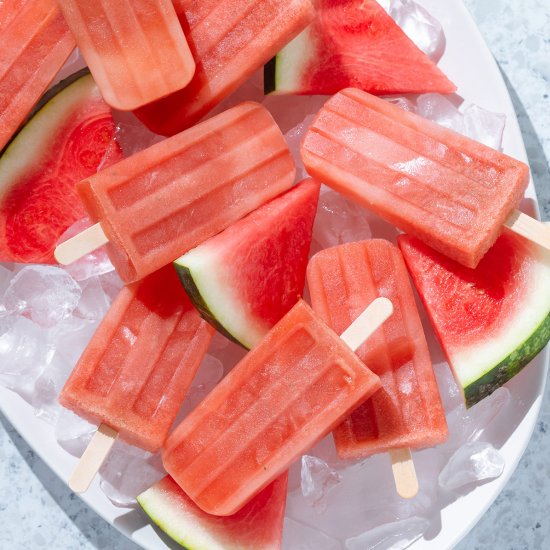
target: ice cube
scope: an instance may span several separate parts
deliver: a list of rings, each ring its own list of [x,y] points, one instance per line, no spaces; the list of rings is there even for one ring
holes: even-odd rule
[[[3,296],[14,274],[11,270],[4,266],[5,265],[0,264],[0,297]],[[0,303],[0,315],[5,309],[3,299]]]
[[[116,271],[112,271],[105,274],[100,277],[102,287],[111,303],[116,297],[124,286],[121,280]]]
[[[318,247],[322,249],[342,244],[371,238],[372,234],[368,219],[368,214],[365,209],[332,190],[328,190],[320,195],[316,218],[314,223],[313,238]]]
[[[296,164],[297,181],[299,181],[309,176],[303,164],[300,153],[300,147],[303,136],[311,124],[314,117],[313,115],[309,115],[300,123],[292,128],[285,134],[285,138]]]
[[[330,489],[341,481],[342,477],[340,473],[325,462],[316,456],[302,455],[301,480],[301,487],[302,493],[307,503],[315,509],[320,512],[326,509],[326,502]]]
[[[441,488],[451,491],[465,486],[465,485],[497,478],[503,473],[505,465],[504,459],[500,454],[490,443],[478,441],[473,441],[467,443],[459,448],[451,457],[439,475],[438,481]]]
[[[424,518],[415,516],[400,521],[388,523],[378,526],[358,536],[350,538],[345,541],[345,546],[346,550],[366,550],[371,549],[382,550],[386,549],[397,550],[404,550],[421,537],[427,530],[430,524],[428,520]]]
[[[438,61],[441,57],[445,49],[445,36],[441,24],[422,6],[412,0],[391,0],[388,12],[392,18],[415,44],[421,50],[433,60]]]
[[[210,354],[217,356],[217,354],[222,353],[228,347],[230,342],[228,338],[216,331],[212,339],[210,344],[209,349]]]
[[[75,316],[91,321],[99,321],[104,317],[111,304],[111,299],[106,293],[102,285],[101,280],[97,277],[91,277],[81,283],[82,290],[82,294],[75,312]]]
[[[163,140],[164,137],[156,134],[147,129],[135,116],[132,112],[115,111],[113,113],[113,117],[116,125],[115,138],[123,153],[124,157],[128,157],[145,149]]]
[[[60,323],[50,331],[50,341],[56,352],[62,356],[69,365],[73,368],[90,340],[98,325],[98,321],[91,321],[74,316]]]
[[[464,128],[463,117],[456,105],[450,101],[447,97],[439,94],[430,93],[418,96],[416,103],[416,111],[418,115],[433,121],[441,125],[454,130],[460,133],[464,133]]]
[[[506,122],[506,115],[489,111],[477,105],[470,105],[464,110],[463,117],[463,131],[465,135],[488,146],[498,150],[501,148],[504,129]]]
[[[394,97],[386,99],[391,103],[401,108],[402,110],[415,113],[416,111],[416,106],[410,99],[403,97]]]
[[[97,425],[90,423],[69,410],[62,407],[55,425],[54,434],[59,445],[69,453],[74,456],[80,457],[90,442],[93,435],[97,430]]]
[[[263,75],[263,67],[256,71],[236,90],[226,98],[219,103],[209,114],[209,117],[214,116],[244,101],[252,101],[261,102],[264,98]]]
[[[56,352],[52,360],[43,371],[36,381],[32,394],[31,403],[35,410],[35,414],[51,424],[55,424],[61,412],[62,408],[58,401],[58,396],[66,381],[72,369],[73,365],[67,362],[65,358]]]
[[[227,339],[227,346],[210,348],[209,354],[222,362],[224,369],[224,374],[226,374],[247,354],[247,350],[241,346]]]
[[[417,97],[416,111],[419,115],[496,149],[500,149],[506,120],[506,115],[499,113],[494,113],[474,104],[470,105],[462,112],[458,109],[456,105],[447,98],[439,94],[425,94]]]
[[[341,545],[338,540],[330,537],[321,531],[307,526],[291,519],[285,516],[283,532],[282,549],[285,550],[341,550]]]
[[[326,509],[320,512],[309,506],[300,489],[289,492],[287,503],[287,516],[299,522],[320,530],[333,538],[353,538],[382,524],[389,523],[415,516],[422,517],[431,517],[436,511],[438,491],[438,483],[433,471],[439,472],[439,458],[433,449],[429,449],[414,454],[420,490],[415,498],[407,500],[400,497],[396,493],[390,460],[387,454],[376,455],[363,461],[350,463],[340,462],[336,468],[341,476],[341,482],[331,488],[330,497],[326,501]]]
[[[485,398],[470,409],[466,409],[464,404],[462,403],[447,414],[447,421],[449,429],[449,438],[447,442],[439,448],[445,452],[452,452],[466,442],[470,442],[477,441],[482,436],[483,432],[500,412],[506,408],[510,401],[510,393],[507,388],[501,387],[492,394]]]
[[[122,507],[136,507],[135,497],[164,477],[166,473],[163,468],[161,459],[159,454],[153,454],[127,444],[117,441],[100,470],[100,488],[113,504]]]
[[[115,271],[108,257],[104,247],[101,247],[68,265],[64,269],[77,281],[84,281],[91,277],[98,276]],[[92,222],[87,218],[83,218],[75,223],[62,234],[58,242],[61,243],[70,238],[80,233],[92,225]]]
[[[463,397],[450,368],[446,362],[442,362],[440,363],[434,363],[433,367],[437,382],[439,391],[442,401],[445,410],[450,411],[458,407],[463,406]]]
[[[80,53],[79,49],[75,48],[59,72],[56,76],[50,87],[50,88],[66,78],[69,77],[82,69],[86,67],[86,63]]]
[[[29,318],[34,322],[45,327],[52,326],[69,316],[76,307],[81,295],[81,288],[66,271],[58,267],[41,265],[28,265],[19,271],[12,279],[4,295],[4,303],[7,311],[14,312]]]
[[[196,407],[212,390],[223,377],[224,369],[224,364],[216,357],[207,353],[204,358],[195,377],[176,420],[174,423],[176,425]]]
[[[17,392],[28,401],[31,399],[35,383],[41,374],[53,358],[54,352],[48,338],[48,332],[27,318],[15,314],[8,317],[0,317],[0,383],[4,386]]]

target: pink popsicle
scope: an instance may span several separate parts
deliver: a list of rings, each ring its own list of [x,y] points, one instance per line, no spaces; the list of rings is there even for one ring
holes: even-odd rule
[[[0,152],[24,121],[63,65],[76,45],[74,40],[54,0],[4,0],[0,6]]]
[[[108,104],[120,110],[132,110],[184,88],[190,82],[195,70],[195,63],[172,4],[170,0],[98,0],[58,0],[59,5],[96,82]]]

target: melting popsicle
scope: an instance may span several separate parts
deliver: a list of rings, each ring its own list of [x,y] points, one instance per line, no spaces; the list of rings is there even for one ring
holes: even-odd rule
[[[77,188],[92,219],[100,223],[57,247],[55,257],[61,264],[69,263],[108,241],[107,251],[121,278],[127,283],[138,280],[169,263],[290,187],[294,182],[295,164],[280,130],[267,110],[259,104],[247,102],[222,113],[178,135],[160,142],[81,182]]]
[[[135,114],[150,130],[163,135],[172,135],[196,123],[223,99],[239,87],[257,69],[261,67],[310,23],[314,15],[314,9],[311,0],[226,0],[222,2],[215,0],[174,0],[174,4],[193,54],[197,62],[195,75],[187,87],[169,96],[137,110]]]
[[[194,74],[195,64],[171,0],[134,0],[130,1],[112,0],[91,1],[87,0],[58,0],[59,5],[96,82],[106,102],[113,107],[122,110],[132,110],[186,87]]]
[[[341,331],[376,297],[383,296],[391,300],[394,306],[394,314],[356,353],[380,378],[383,387],[348,417],[333,432],[337,450],[341,458],[361,458],[382,452],[394,453],[392,459],[396,456],[395,450],[434,446],[445,441],[448,434],[445,416],[432,366],[429,352],[406,267],[399,250],[388,241],[377,239],[369,241],[350,243],[321,251],[312,258],[308,266],[307,279],[314,311],[336,332]]]
[[[550,249],[550,229],[516,210],[529,181],[529,171],[527,165],[508,156],[360,90],[349,88],[330,98],[319,112],[305,136],[301,150],[305,167],[311,175],[368,208],[406,232],[416,236],[435,249],[468,267],[475,267],[500,234],[503,225]]]
[[[156,451],[161,447],[207,349],[214,331],[199,315],[187,297],[173,268],[168,266],[139,282],[122,289],[71,374],[59,397],[60,403],[90,421],[101,423],[95,445],[113,441],[117,434],[126,441],[149,451]],[[86,475],[77,468],[70,484],[75,491],[84,492],[107,453],[103,453],[89,471],[87,461],[82,462]],[[87,456],[93,460],[96,456],[93,439]]]
[[[298,303],[169,436],[163,449],[163,462],[168,472],[194,502],[206,512],[217,515],[230,515],[236,512],[269,483],[289,467],[291,463],[333,428],[358,405],[380,387],[379,379],[359,359],[352,350],[357,347],[391,315],[391,302],[380,297],[339,337],[321,321],[302,300]]]
[[[75,47],[75,42],[54,0],[6,0],[0,4],[0,152],[24,121],[63,65]]]

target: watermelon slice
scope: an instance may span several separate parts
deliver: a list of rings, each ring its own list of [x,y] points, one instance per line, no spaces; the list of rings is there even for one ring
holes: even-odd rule
[[[182,490],[169,475],[137,497],[139,503],[150,518],[170,537],[189,550],[279,550],[281,545],[283,523],[286,504],[287,474],[285,473],[267,487],[238,512],[231,516],[213,516],[201,510]]]
[[[55,89],[56,95],[48,94],[46,100],[14,138],[0,157],[0,261],[11,261],[27,263],[54,263],[53,250],[59,238],[67,228],[87,214],[74,188],[77,182],[95,173],[98,168],[118,161],[122,154],[114,139],[115,128],[110,109],[103,101],[91,76],[87,73],[65,80]]]
[[[302,293],[320,187],[316,181],[308,179],[258,209],[219,234],[200,245],[175,261],[174,265],[186,290],[203,317],[229,338],[247,348],[253,347],[294,305]]]
[[[347,87],[355,87],[377,95],[400,93],[453,93],[457,88],[430,59],[407,36],[379,4],[373,0],[314,0],[317,12],[315,21],[283,49],[264,68],[264,88],[266,94],[333,94]]]
[[[452,367],[457,382],[463,391],[466,405],[470,407],[491,393],[515,375],[541,351],[550,339],[550,254],[528,241],[510,233],[505,233],[500,237],[475,269],[469,269],[436,252],[415,238],[401,235],[398,241],[419,294],[423,301],[435,331]]]

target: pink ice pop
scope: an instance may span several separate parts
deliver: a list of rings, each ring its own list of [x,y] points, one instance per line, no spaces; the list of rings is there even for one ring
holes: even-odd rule
[[[59,0],[59,5],[98,86],[108,104],[120,110],[132,110],[184,88],[190,82],[195,70],[195,63],[172,4],[171,0],[135,0],[131,2],[120,0]]]

